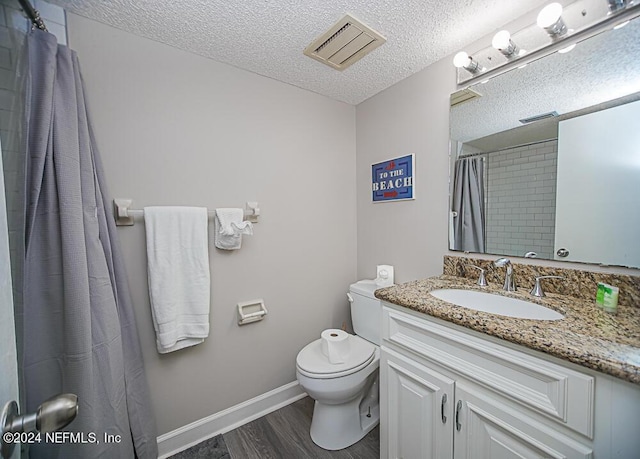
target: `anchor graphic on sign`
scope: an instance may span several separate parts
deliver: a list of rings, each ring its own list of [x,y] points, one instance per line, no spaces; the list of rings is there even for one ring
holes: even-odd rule
[[[394,161],[393,160],[391,161],[390,162],[385,169],[390,170],[395,168],[396,166]]]

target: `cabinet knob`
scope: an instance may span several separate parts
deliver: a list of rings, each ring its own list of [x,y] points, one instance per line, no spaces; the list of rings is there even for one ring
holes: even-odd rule
[[[441,401],[441,417],[443,425],[445,423],[446,423],[447,418],[445,414],[444,413],[444,406],[447,401],[447,393],[443,394]]]
[[[460,431],[462,426],[459,419],[461,410],[462,410],[462,401],[458,400],[456,407],[456,413],[455,417],[456,429],[458,431]]]

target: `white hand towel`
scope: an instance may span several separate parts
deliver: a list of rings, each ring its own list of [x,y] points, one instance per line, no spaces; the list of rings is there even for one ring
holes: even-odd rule
[[[225,250],[236,250],[241,248],[242,238],[242,234],[253,235],[253,227],[251,222],[243,221],[244,215],[243,209],[239,208],[220,208],[216,209],[214,225],[214,242],[216,247]]]
[[[165,353],[202,343],[209,333],[210,277],[208,254],[207,221],[207,209],[190,207],[144,207],[144,213],[146,232],[149,291],[158,352]]]

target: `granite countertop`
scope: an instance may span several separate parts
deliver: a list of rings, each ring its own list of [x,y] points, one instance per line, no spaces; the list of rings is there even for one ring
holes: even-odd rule
[[[376,290],[375,295],[379,299],[423,313],[563,359],[640,385],[640,308],[619,308],[616,315],[607,313],[596,307],[594,302],[565,295],[549,293],[543,298],[533,298],[525,288],[515,292],[505,292],[498,286],[480,287],[471,280],[455,276],[444,275],[416,281]],[[459,307],[429,295],[430,290],[453,288],[484,291],[538,303],[563,314],[563,319],[551,321],[512,318]]]

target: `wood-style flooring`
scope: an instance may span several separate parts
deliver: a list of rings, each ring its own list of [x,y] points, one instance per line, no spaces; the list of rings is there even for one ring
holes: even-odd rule
[[[309,431],[312,417],[314,401],[308,397],[300,400],[223,435],[232,459],[303,458],[370,459],[379,458],[379,427],[377,427],[359,442],[346,449],[335,451],[327,451],[314,444],[310,437]]]
[[[314,401],[307,396],[300,400],[227,433],[202,443],[172,457],[172,459],[193,458],[268,459],[303,459],[307,458],[320,459],[379,459],[379,427],[377,427],[360,441],[348,448],[337,451],[327,451],[314,444],[309,434]],[[222,450],[226,446],[227,451]]]

